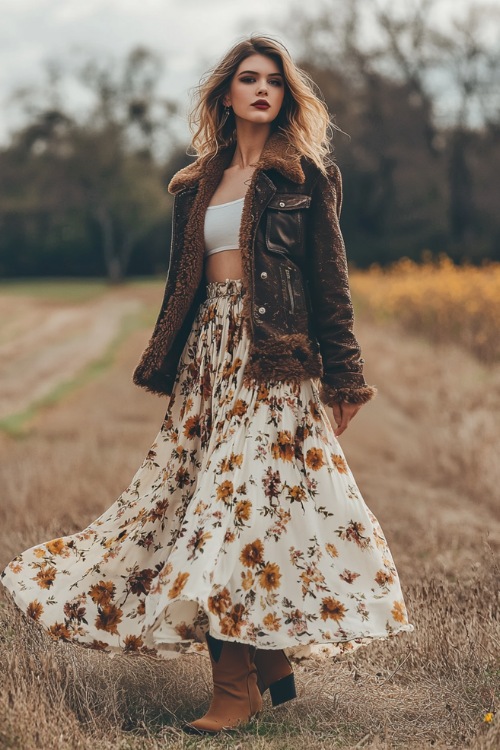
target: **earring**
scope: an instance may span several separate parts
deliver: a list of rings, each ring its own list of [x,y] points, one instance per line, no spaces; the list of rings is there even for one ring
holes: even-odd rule
[[[224,114],[221,125],[224,125],[228,118],[231,111],[231,107],[229,106],[225,106],[224,109]]]

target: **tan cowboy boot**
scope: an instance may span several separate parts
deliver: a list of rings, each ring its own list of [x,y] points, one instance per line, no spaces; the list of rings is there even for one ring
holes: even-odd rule
[[[257,672],[252,660],[255,648],[243,643],[218,640],[208,633],[206,637],[211,660],[214,691],[209,709],[203,717],[183,726],[184,731],[191,734],[215,734],[224,730],[230,730],[240,727],[258,715],[262,707],[262,698],[257,683]]]
[[[296,691],[294,679],[294,675],[290,661],[283,650],[277,650],[257,649],[253,660],[257,669],[257,682],[259,689],[262,695],[269,687],[273,707],[279,705],[296,697]]]

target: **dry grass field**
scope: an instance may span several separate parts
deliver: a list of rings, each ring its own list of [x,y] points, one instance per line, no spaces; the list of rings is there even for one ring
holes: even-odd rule
[[[469,748],[495,750],[500,747],[500,715],[495,716],[500,684],[499,564],[500,532],[499,506],[500,365],[485,364],[451,342],[430,343],[407,333],[389,318],[374,322],[361,304],[356,330],[365,355],[367,381],[378,386],[380,395],[362,409],[340,440],[367,503],[381,523],[397,565],[415,632],[367,646],[338,661],[308,660],[296,665],[299,699],[273,710],[267,697],[261,718],[233,737],[202,739],[186,737],[179,728],[184,720],[198,716],[207,706],[211,684],[207,657],[193,654],[164,664],[145,657],[109,656],[66,644],[54,644],[33,624],[26,622],[0,591],[0,747],[16,750],[150,750],[187,748],[259,750],[349,748]],[[130,376],[144,345],[161,298],[161,284],[131,284],[117,290],[63,286],[12,286],[0,289],[1,394],[9,390],[0,415],[1,568],[18,552],[38,542],[79,531],[113,502],[129,482],[153,441],[164,415],[164,401],[134,387]],[[43,380],[44,388],[39,393],[33,383]]]
[[[358,272],[351,275],[352,288],[365,310],[369,311],[379,319],[397,318],[406,330],[423,335],[438,343],[452,341],[458,343],[486,363],[500,361],[500,339],[498,332],[500,317],[500,263],[485,262],[482,266],[463,265],[457,266],[444,254],[434,260],[428,258],[426,262],[417,264],[406,257],[383,269],[374,264],[367,272]]]

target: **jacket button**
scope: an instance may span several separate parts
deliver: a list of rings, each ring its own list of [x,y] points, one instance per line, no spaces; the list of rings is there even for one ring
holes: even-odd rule
[[[285,205],[285,203],[283,202],[281,202],[279,203],[280,207],[284,207]]]
[[[259,307],[258,311],[260,314],[264,314],[266,312],[266,308],[262,306],[260,307]]]
[[[267,272],[263,271],[260,276],[261,276],[262,279],[266,279],[268,275]]]

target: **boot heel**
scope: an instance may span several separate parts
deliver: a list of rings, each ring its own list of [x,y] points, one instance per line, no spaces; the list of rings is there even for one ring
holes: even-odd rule
[[[293,672],[281,679],[276,681],[269,686],[270,693],[273,707],[281,704],[296,697],[296,691],[294,678],[294,674]]]

